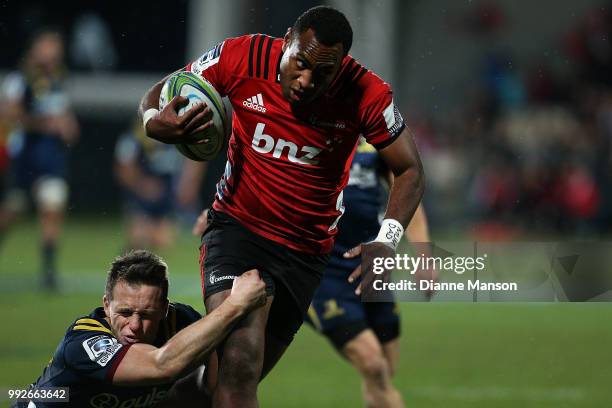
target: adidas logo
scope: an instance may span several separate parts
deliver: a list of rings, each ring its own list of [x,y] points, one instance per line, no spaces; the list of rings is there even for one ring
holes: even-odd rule
[[[265,113],[266,111],[261,93],[258,93],[258,94],[247,99],[243,101],[243,106],[253,109],[260,112]]]

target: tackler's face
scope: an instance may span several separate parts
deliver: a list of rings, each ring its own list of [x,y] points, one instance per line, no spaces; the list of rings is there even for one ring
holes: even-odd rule
[[[114,287],[112,299],[104,298],[104,308],[111,325],[114,334],[122,345],[138,343],[152,344],[157,336],[161,320],[166,316],[168,308],[168,301],[162,298],[162,289],[158,287],[144,284],[130,284],[120,279]]]
[[[284,98],[293,105],[306,104],[313,101],[325,93],[336,76],[340,68],[344,55],[341,42],[331,46],[322,45],[317,39],[313,30],[309,29],[299,35],[294,34],[290,28],[285,36],[282,48],[284,53],[280,64],[280,83]]]

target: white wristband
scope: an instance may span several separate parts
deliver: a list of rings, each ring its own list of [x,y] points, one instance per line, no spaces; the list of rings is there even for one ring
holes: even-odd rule
[[[153,118],[155,116],[159,114],[159,110],[154,108],[150,108],[145,111],[143,115],[143,127],[146,134],[146,126],[149,120]]]
[[[404,232],[404,229],[400,222],[394,219],[383,219],[380,230],[375,240],[377,242],[381,242],[386,244],[390,246],[394,249],[396,249]]]

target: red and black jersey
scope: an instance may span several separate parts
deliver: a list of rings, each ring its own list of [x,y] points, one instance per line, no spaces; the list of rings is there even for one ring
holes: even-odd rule
[[[190,71],[203,76],[224,96],[228,97],[233,107],[233,123],[225,172],[217,186],[216,197],[213,208],[231,215],[253,232],[293,249],[313,254],[326,253],[331,250],[338,220],[343,212],[342,191],[348,180],[350,166],[359,135],[363,135],[369,143],[379,148],[389,145],[404,129],[404,122],[393,102],[391,89],[388,85],[350,56],[345,57],[340,70],[327,92],[313,103],[303,107],[293,107],[283,97],[280,84],[280,63],[282,56],[282,39],[256,34],[225,40],[185,68]]]

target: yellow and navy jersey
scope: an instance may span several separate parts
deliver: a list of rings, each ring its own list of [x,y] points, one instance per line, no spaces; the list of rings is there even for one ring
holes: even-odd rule
[[[138,127],[135,126],[132,130],[124,133],[119,137],[115,147],[115,160],[121,164],[135,163],[144,174],[166,181],[170,183],[177,178],[182,170],[183,161],[182,157],[174,145],[166,144],[157,141],[146,136],[142,127],[142,123],[138,123]]]
[[[115,372],[130,346],[119,343],[105,317],[104,309],[100,307],[88,315],[78,318],[69,327],[46,368],[33,386],[37,387],[69,387],[70,402],[46,403],[36,402],[36,408],[59,407],[72,407],[129,406],[150,407],[162,400],[172,383],[150,386],[126,387],[113,386],[112,379]],[[167,316],[161,323],[159,332],[154,345],[160,347],[178,331],[200,319],[200,314],[188,305],[171,302]]]
[[[361,139],[351,164],[349,181],[343,192],[343,200],[345,211],[338,224],[338,232],[329,263],[329,267],[353,270],[359,263],[361,259],[346,259],[341,255],[351,248],[363,242],[369,241],[375,238],[380,228],[379,217],[386,199],[386,191],[382,184],[381,179],[386,168],[375,147]]]
[[[48,77],[20,71],[16,71],[8,74],[2,84],[0,91],[4,100],[20,102],[24,110],[28,115],[37,116],[47,116],[60,115],[69,112],[71,109],[67,90],[63,75],[57,74]],[[60,141],[54,134],[46,131],[41,131],[33,132],[24,132],[25,137],[51,137]]]

